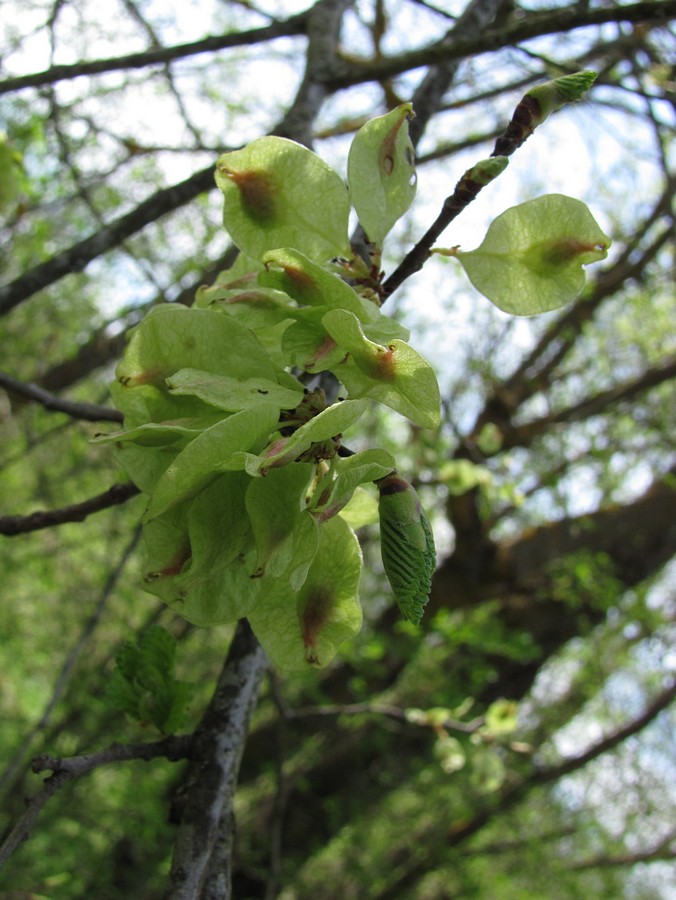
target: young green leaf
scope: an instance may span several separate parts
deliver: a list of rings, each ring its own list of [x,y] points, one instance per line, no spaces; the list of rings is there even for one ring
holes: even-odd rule
[[[457,251],[457,257],[473,285],[499,308],[511,314],[529,316],[555,309],[573,300],[584,288],[585,276],[582,266],[605,258],[611,241],[602,231],[584,203],[564,195],[549,194],[508,209],[492,222],[482,243],[475,251]]]
[[[347,174],[351,197],[360,222],[370,241],[381,248],[385,237],[399,218],[407,211],[415,196],[416,190],[416,180],[413,145],[409,137],[408,122],[413,114],[411,103],[404,103],[385,115],[370,120],[358,132],[351,145],[348,158]]]
[[[405,618],[417,625],[422,617],[429,595],[432,577],[436,566],[436,556],[432,531],[417,494],[411,485],[395,471],[377,483],[380,495],[379,510],[380,515],[381,549],[383,564],[397,604]]]
[[[348,193],[339,175],[319,157],[298,143],[277,136],[267,136],[254,141],[243,149],[224,154],[217,161],[216,182],[224,195],[224,224],[238,247],[257,261],[268,251],[283,247],[300,247],[307,256],[322,262],[334,256],[350,256],[348,224],[350,206]]]

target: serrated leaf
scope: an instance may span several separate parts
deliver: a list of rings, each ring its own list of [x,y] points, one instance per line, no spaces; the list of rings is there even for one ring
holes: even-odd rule
[[[275,136],[267,136],[254,141],[244,149],[224,154],[217,161],[216,182],[224,195],[224,224],[237,246],[257,261],[268,251],[283,247],[301,247],[309,257],[321,261],[337,256],[350,256],[348,234],[349,196],[340,176],[315,154],[298,143]]]
[[[408,121],[412,116],[412,105],[406,102],[383,116],[372,119],[359,130],[351,145],[348,158],[347,174],[351,197],[360,222],[370,241],[381,247],[385,237],[399,218],[406,212],[415,197],[416,185],[414,150],[408,131]]]
[[[381,551],[384,568],[392,589],[395,600],[405,618],[417,625],[422,617],[430,593],[432,577],[436,566],[436,556],[432,531],[417,494],[408,482],[395,472],[378,482],[380,497],[379,505],[381,540]]]
[[[575,299],[584,288],[585,276],[582,266],[605,258],[611,242],[600,228],[584,203],[564,195],[549,194],[508,209],[492,222],[480,247],[473,251],[457,251],[457,256],[473,285],[499,308],[514,315],[533,315],[555,309]]]
[[[339,516],[322,525],[320,545],[305,582],[299,592],[295,593],[283,584],[277,584],[263,597],[249,615],[249,620],[258,639],[275,665],[284,670],[301,670],[313,666],[324,667],[332,660],[340,643],[357,633],[361,627],[362,613],[357,594],[361,567],[361,553],[357,539],[349,527]]]
[[[322,319],[325,328],[338,345],[350,354],[339,366],[332,366],[332,370],[343,383],[352,398],[367,397],[374,399],[394,409],[421,427],[437,427],[440,415],[440,394],[436,378],[430,364],[405,342],[395,339],[386,346],[375,343],[367,338],[357,318],[351,313],[340,310],[331,310]]]

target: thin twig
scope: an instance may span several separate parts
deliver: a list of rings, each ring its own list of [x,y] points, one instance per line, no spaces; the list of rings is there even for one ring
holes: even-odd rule
[[[188,757],[192,739],[191,735],[166,737],[156,742],[131,745],[115,744],[103,751],[63,759],[46,754],[34,758],[32,768],[33,772],[52,771],[52,775],[47,778],[42,789],[31,798],[24,813],[14,825],[0,849],[0,869],[15,851],[30,835],[42,809],[50,798],[67,783],[86,774],[102,765],[126,761],[139,760],[147,761],[161,756],[171,761],[177,761]]]
[[[164,63],[190,56],[269,41],[276,38],[302,34],[307,13],[304,12],[290,17],[284,21],[262,27],[241,32],[209,37],[193,42],[167,47],[157,47],[129,55],[73,64],[55,65],[41,72],[10,78],[0,83],[0,94],[17,91],[27,87],[39,87],[87,75],[95,75],[113,71],[136,69]]]
[[[6,390],[16,393],[40,404],[47,410],[52,411],[62,412],[74,418],[89,421],[104,421],[123,422],[123,414],[112,408],[92,403],[73,401],[59,397],[31,382],[23,382],[0,370],[0,386]]]
[[[132,497],[140,493],[139,489],[131,482],[115,484],[107,490],[100,494],[81,502],[52,510],[41,510],[22,516],[0,516],[0,534],[11,536],[38,530],[70,522],[81,522],[91,514],[116,505],[122,504]]]

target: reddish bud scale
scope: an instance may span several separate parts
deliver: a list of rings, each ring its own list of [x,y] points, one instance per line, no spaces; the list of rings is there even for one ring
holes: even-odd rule
[[[527,139],[544,119],[540,103],[535,97],[526,93],[515,109],[512,119],[503,134],[498,137],[491,156],[508,156],[515,152]]]

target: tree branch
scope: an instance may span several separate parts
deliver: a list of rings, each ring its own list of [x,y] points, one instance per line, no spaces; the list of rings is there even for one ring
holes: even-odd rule
[[[0,535],[13,536],[70,522],[81,522],[91,514],[110,507],[124,503],[130,498],[140,493],[139,489],[131,482],[115,484],[107,490],[102,493],[82,502],[51,510],[38,511],[24,516],[0,516]]]
[[[96,231],[93,235],[62,251],[0,288],[0,315],[5,315],[21,302],[54,283],[66,275],[82,271],[90,262],[120,244],[127,238],[168,213],[178,208],[214,186],[214,166],[210,165],[181,182],[170,187],[159,190],[128,213]]]
[[[328,84],[331,89],[336,90],[367,82],[384,80],[420,67],[441,64],[509,47],[524,41],[551,34],[565,33],[578,28],[585,28],[615,22],[665,24],[676,14],[676,0],[660,0],[660,2],[646,2],[589,9],[576,4],[541,12],[529,12],[526,17],[493,29],[488,29],[475,36],[467,37],[449,44],[444,39],[431,45],[393,57],[385,57],[361,63],[343,61]]]
[[[47,778],[42,789],[31,798],[24,813],[12,828],[0,849],[0,870],[24,840],[28,839],[42,809],[50,798],[67,783],[103,765],[125,761],[140,760],[148,761],[158,757],[164,757],[170,761],[177,761],[187,757],[193,736],[167,736],[157,742],[132,745],[115,744],[103,751],[63,759],[45,754],[34,758],[32,766],[33,772],[53,771],[52,775]]]
[[[123,422],[123,415],[115,409],[92,403],[72,401],[67,399],[60,398],[35,384],[23,382],[4,372],[0,371],[0,387],[41,404],[46,410],[62,412],[74,418],[89,421],[104,421]]]
[[[0,95],[30,87],[40,87],[83,76],[100,74],[108,72],[142,68],[158,64],[163,64],[190,56],[269,41],[281,37],[297,35],[303,33],[307,15],[306,11],[282,21],[278,21],[264,27],[241,32],[209,37],[196,41],[169,47],[156,47],[140,52],[124,56],[66,65],[57,65],[41,72],[9,78],[0,83]]]
[[[181,792],[184,800],[171,869],[169,890],[165,896],[166,900],[195,900],[199,897],[219,898],[230,896],[230,875],[232,862],[233,802],[238,773],[251,715],[256,704],[259,687],[268,664],[267,659],[246,621],[240,620],[213,697],[195,733],[188,772]],[[220,871],[214,871],[212,865],[214,854],[219,859]],[[202,893],[208,885],[214,886],[211,893]]]

